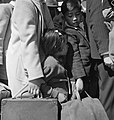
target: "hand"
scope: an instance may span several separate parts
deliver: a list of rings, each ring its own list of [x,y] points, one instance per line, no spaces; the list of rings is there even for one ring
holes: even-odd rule
[[[29,81],[28,88],[28,92],[35,95],[39,95],[40,91],[40,87],[42,83],[45,83],[43,79],[41,78],[40,78],[33,80]]]
[[[109,67],[111,67],[112,64],[113,66],[113,62],[110,57],[105,57],[104,60],[105,65]]]
[[[73,92],[76,88],[75,81],[71,81],[71,85],[72,89],[71,87],[72,91]]]
[[[66,101],[67,100],[67,96],[62,93],[59,93],[58,96],[58,100],[60,103]]]
[[[107,8],[109,9],[104,9],[102,12],[103,16],[106,17],[109,12],[111,9],[112,8]]]
[[[76,87],[77,91],[82,91],[83,89],[83,82],[81,78],[78,78],[76,82]]]
[[[71,82],[72,86],[72,93],[73,91],[71,99],[77,99],[75,98],[80,99],[80,97],[79,92],[83,90],[83,82],[81,78],[78,78],[76,82],[75,84],[75,82]]]
[[[29,82],[28,87],[28,92],[34,95],[39,95],[40,90],[40,86],[37,86],[36,84]]]

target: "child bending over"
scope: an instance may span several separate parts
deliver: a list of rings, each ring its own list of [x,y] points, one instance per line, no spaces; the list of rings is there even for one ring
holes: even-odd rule
[[[66,73],[66,69],[63,66],[63,62],[62,57],[66,56],[68,47],[67,44],[67,40],[66,42],[67,37],[68,36],[64,35],[56,30],[50,30],[46,32],[42,41],[42,44],[44,52],[46,56],[45,60],[42,65],[43,67],[44,75],[45,85],[44,83],[41,87],[41,91],[44,98],[49,97],[53,98],[57,98],[59,102],[63,102],[67,101],[68,95],[68,82]]]

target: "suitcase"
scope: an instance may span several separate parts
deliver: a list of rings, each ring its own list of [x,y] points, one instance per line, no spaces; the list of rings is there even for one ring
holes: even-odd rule
[[[14,99],[10,98],[6,98],[8,99],[3,99],[1,103],[1,120],[58,120],[58,103],[56,99],[47,99],[35,98],[31,99],[33,98],[21,98],[23,99],[19,98]]]
[[[67,102],[62,104],[61,116],[61,120],[109,120],[108,116],[107,116],[106,112],[101,103],[99,100],[100,99],[90,97],[86,91],[87,96],[86,98],[80,99],[80,95],[78,91],[74,90],[74,93],[72,94],[76,95],[77,99],[76,100],[73,96],[73,99]]]

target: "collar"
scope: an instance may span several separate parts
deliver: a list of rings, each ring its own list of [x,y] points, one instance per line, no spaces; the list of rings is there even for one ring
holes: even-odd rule
[[[83,28],[83,22],[78,25],[80,26],[74,27],[67,24],[69,23],[65,22],[65,25],[70,28],[77,30],[82,30]]]

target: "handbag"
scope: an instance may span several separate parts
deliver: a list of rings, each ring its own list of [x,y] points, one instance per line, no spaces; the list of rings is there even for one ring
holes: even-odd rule
[[[109,119],[100,101],[98,100],[100,99],[90,97],[86,92],[87,96],[87,97],[82,99],[81,101],[79,93],[78,91],[75,91],[75,93],[77,97],[77,99],[73,99],[67,102],[62,104],[61,115],[61,120],[109,120]]]

